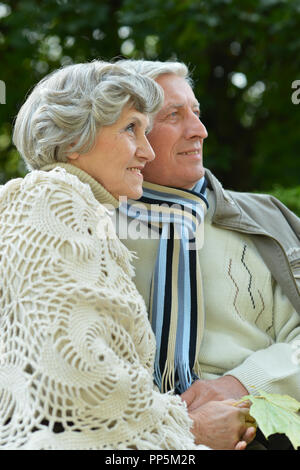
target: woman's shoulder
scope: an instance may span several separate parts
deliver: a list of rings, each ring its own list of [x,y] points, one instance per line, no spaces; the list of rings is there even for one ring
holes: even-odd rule
[[[75,197],[78,204],[87,204],[97,209],[100,203],[96,200],[89,185],[83,182],[76,176],[69,173],[63,168],[58,167],[50,171],[34,170],[27,174],[22,178],[18,178],[10,180],[4,185],[0,187],[0,200],[3,202],[8,199],[13,195],[14,199],[19,196],[20,199],[24,200],[33,198],[42,199],[46,197],[49,202],[58,199],[74,200]]]
[[[92,225],[96,226],[99,221],[99,214],[101,214],[101,219],[104,223],[109,216],[104,207],[95,198],[89,185],[80,181],[78,177],[69,173],[65,169],[59,168],[49,171],[34,170],[23,177],[11,180],[2,187],[0,187],[0,217],[5,220],[5,214],[14,213],[14,219],[22,218],[22,225],[26,225],[37,228],[44,233],[47,232],[51,233],[59,231],[67,231],[69,235],[78,233],[87,232]]]
[[[81,196],[84,200],[85,199],[90,202],[92,199],[94,202],[94,197],[91,189],[89,185],[82,182],[77,176],[70,174],[65,168],[57,167],[49,171],[37,170],[33,171],[27,175],[24,179],[23,187],[25,188],[36,187],[37,185],[41,187],[47,187],[51,192],[51,188],[56,191],[65,192],[67,195],[74,192]]]

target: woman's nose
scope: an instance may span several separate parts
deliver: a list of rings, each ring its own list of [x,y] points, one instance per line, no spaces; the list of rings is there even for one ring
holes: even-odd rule
[[[139,146],[138,145],[137,153],[136,153],[139,158],[143,158],[147,160],[147,161],[151,161],[155,158],[155,154],[153,149],[148,140],[146,136],[145,136]]]

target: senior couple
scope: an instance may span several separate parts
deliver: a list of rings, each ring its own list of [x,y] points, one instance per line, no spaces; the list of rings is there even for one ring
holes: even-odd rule
[[[293,342],[300,338],[300,298],[299,294],[300,220],[278,201],[270,197],[226,192],[213,175],[202,166],[203,145],[207,132],[200,118],[200,110],[186,66],[176,62],[120,61],[113,63],[95,62],[64,67],[44,78],[33,90],[20,110],[15,123],[14,142],[30,170],[26,177],[13,180],[0,188],[0,234],[1,274],[0,449],[244,449],[254,442],[256,427],[248,403],[236,404],[244,395],[262,390],[300,397],[300,370],[291,359]],[[150,215],[147,209],[141,222],[145,229],[155,218],[160,237],[119,240],[108,207],[118,208],[120,197],[129,199],[128,208],[132,208],[136,199],[156,210]],[[179,221],[186,218],[193,231],[194,249],[190,249]],[[200,239],[199,223],[204,231],[204,245]]]

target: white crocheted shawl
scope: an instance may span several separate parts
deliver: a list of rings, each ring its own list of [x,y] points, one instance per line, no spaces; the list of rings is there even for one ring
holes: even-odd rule
[[[62,165],[50,171],[33,171],[24,178],[11,181],[0,189],[0,449],[197,449],[189,431],[190,423],[185,406],[178,397],[158,393],[153,387],[152,375],[155,344],[144,303],[132,280],[133,272],[130,262],[132,255],[116,237],[110,216],[103,202],[114,205],[115,201],[99,183],[87,184],[91,177],[68,165]]]

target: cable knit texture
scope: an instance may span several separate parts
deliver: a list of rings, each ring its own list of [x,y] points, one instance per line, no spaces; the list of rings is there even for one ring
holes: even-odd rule
[[[0,189],[0,319],[0,449],[193,449],[206,447],[196,446],[189,430],[191,423],[185,406],[179,397],[160,393],[154,389],[152,380],[155,343],[144,303],[132,280],[131,254],[115,235],[110,216],[104,205],[96,200],[90,186],[81,182],[77,177],[59,167],[48,172],[35,170],[23,179],[12,180]]]

